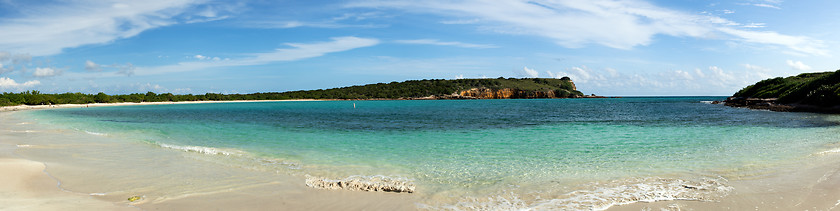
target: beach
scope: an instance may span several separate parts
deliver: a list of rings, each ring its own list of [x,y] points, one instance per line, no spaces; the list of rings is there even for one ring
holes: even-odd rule
[[[47,131],[32,127],[33,123],[9,117],[12,112],[1,112],[0,119],[0,171],[4,177],[0,187],[2,210],[62,210],[69,209],[92,210],[230,210],[240,209],[257,210],[268,210],[280,208],[295,210],[360,210],[369,209],[392,210],[414,210],[412,195],[388,193],[322,190],[306,187],[305,177],[276,174],[272,172],[244,170],[225,164],[206,160],[201,155],[177,150],[165,150],[152,146],[110,144],[106,138],[81,132]],[[141,199],[133,202],[127,199],[138,195]]]
[[[184,145],[166,147],[159,144],[119,141],[119,136],[98,131],[63,129],[40,124],[41,120],[15,114],[22,111],[0,113],[0,171],[9,178],[0,183],[0,193],[5,196],[0,201],[9,210],[47,210],[81,208],[88,210],[187,210],[232,209],[268,210],[281,208],[291,210],[418,210],[480,209],[485,210],[512,209],[556,210],[568,206],[557,202],[569,199],[568,194],[576,193],[563,190],[553,195],[548,191],[533,195],[519,189],[539,189],[526,184],[507,195],[475,196],[463,198],[464,194],[476,192],[471,189],[455,191],[449,190],[432,192],[429,187],[439,187],[421,180],[417,182],[418,190],[414,193],[403,193],[316,189],[306,185],[307,173],[320,171],[300,172],[300,167],[282,160],[260,159],[261,165],[252,165],[251,157],[239,156],[237,149],[219,147],[191,148]],[[660,174],[637,181],[612,184],[595,180],[600,186],[585,182],[567,189],[594,193],[603,202],[574,205],[592,209],[629,210],[833,210],[840,204],[840,157],[836,145],[825,145],[823,150],[767,167],[728,169],[718,169],[701,173]],[[625,190],[620,187],[635,187],[625,196],[615,195],[611,198],[605,198],[604,191]],[[487,187],[477,192],[497,193]],[[141,199],[131,202],[129,198],[135,196]],[[558,197],[553,201],[541,196]],[[344,178],[336,174],[327,178]],[[357,165],[358,169],[367,169],[362,165]]]

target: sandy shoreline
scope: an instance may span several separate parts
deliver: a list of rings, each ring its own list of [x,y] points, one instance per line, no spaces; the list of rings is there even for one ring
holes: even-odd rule
[[[263,171],[251,171],[207,161],[203,155],[195,155],[175,150],[163,150],[159,147],[139,145],[110,145],[106,137],[97,137],[77,131],[48,131],[27,120],[11,118],[15,112],[1,112],[0,117],[0,175],[4,176],[0,184],[0,210],[60,210],[64,209],[105,210],[193,210],[226,209],[274,210],[279,208],[291,210],[415,210],[423,207],[416,204],[424,195],[373,192],[321,190],[305,187],[305,178]],[[840,210],[840,149],[816,154],[792,165],[755,176],[728,179],[727,184],[735,189],[729,195],[717,201],[674,201],[640,202],[611,207],[610,210]],[[173,104],[169,103],[130,103],[82,105],[35,106],[15,110],[107,106]],[[183,102],[174,104],[199,103],[258,102],[264,101],[209,101],[205,102]],[[135,195],[143,196],[143,201],[129,202],[127,198]],[[179,187],[163,193],[159,187]],[[74,140],[74,143],[56,143],[60,140]]]
[[[288,175],[271,171],[245,169],[214,160],[203,154],[164,149],[147,144],[129,143],[116,143],[108,138],[88,134],[79,131],[51,130],[39,127],[35,123],[11,117],[14,112],[1,112],[0,117],[0,175],[4,178],[0,182],[0,210],[243,210],[275,210],[279,209],[296,210],[415,210],[416,195],[376,192],[323,190],[306,187],[304,177]],[[132,196],[140,196],[141,200],[132,202],[127,199]],[[218,160],[227,159],[223,155]]]
[[[0,112],[11,111],[17,111],[34,110],[45,109],[68,108],[96,107],[117,106],[126,106],[149,105],[160,105],[183,104],[191,104],[214,103],[232,103],[255,102],[283,102],[306,101],[322,101],[324,100],[306,99],[295,99],[293,100],[246,100],[224,101],[189,101],[167,102],[144,102],[136,103],[132,102],[114,103],[103,103],[81,104],[70,104],[48,105],[28,105],[6,106],[0,107]]]

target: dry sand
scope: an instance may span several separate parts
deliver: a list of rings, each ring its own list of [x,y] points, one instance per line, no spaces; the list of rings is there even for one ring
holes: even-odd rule
[[[0,143],[0,175],[2,179],[0,183],[0,210],[137,210],[127,206],[121,206],[105,201],[94,199],[89,195],[61,190],[58,185],[58,181],[52,178],[44,171],[46,166],[42,163],[24,159],[17,157],[13,153],[17,146],[4,143]]]

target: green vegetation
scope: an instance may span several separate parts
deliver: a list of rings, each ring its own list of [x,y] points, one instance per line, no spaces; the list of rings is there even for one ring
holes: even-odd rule
[[[0,106],[19,105],[79,104],[98,103],[135,102],[213,101],[248,100],[276,100],[299,99],[384,99],[417,98],[431,96],[440,96],[452,94],[459,91],[474,88],[502,89],[507,88],[525,91],[548,91],[552,90],[566,97],[582,96],[582,93],[574,89],[574,85],[569,78],[555,79],[532,78],[528,79],[499,78],[495,79],[468,79],[446,80],[441,79],[423,80],[413,80],[401,82],[382,83],[322,90],[294,91],[278,93],[224,94],[209,93],[202,95],[176,95],[169,93],[158,94],[151,92],[145,94],[109,95],[102,93],[95,94],[74,93],[52,94],[44,94],[37,91],[30,91],[18,93],[0,93]]]
[[[783,78],[780,77],[764,80],[743,89],[736,93],[733,97],[771,98],[778,98],[777,103],[790,104],[794,103],[819,106],[835,106],[840,105],[840,70],[832,72],[812,73],[805,73],[795,76]]]

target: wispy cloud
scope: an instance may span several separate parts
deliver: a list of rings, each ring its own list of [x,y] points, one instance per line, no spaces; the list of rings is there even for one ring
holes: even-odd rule
[[[88,59],[85,63],[85,70],[89,72],[102,72],[106,70],[113,70],[116,74],[130,76],[134,75],[134,69],[135,69],[134,65],[130,63],[126,63],[125,65],[116,64],[110,65],[104,65],[98,64]]]
[[[152,67],[137,67],[135,72],[139,75],[159,74],[173,72],[185,72],[220,67],[246,66],[266,64],[274,62],[284,62],[293,61],[322,56],[326,54],[331,53],[346,51],[358,48],[373,46],[378,44],[379,40],[375,39],[354,37],[336,37],[327,42],[307,43],[286,43],[290,48],[285,48],[277,49],[273,52],[249,54],[247,57],[233,59],[217,60],[213,59],[205,61],[191,62],[182,62],[177,64],[171,65]],[[203,58],[204,56],[197,55]]]
[[[769,4],[761,3],[757,3],[759,4],[750,4],[753,6],[768,8],[777,9],[782,9],[778,6]]]
[[[563,46],[573,48],[583,47],[589,44],[597,44],[620,49],[628,49],[641,45],[647,45],[653,42],[653,36],[662,35],[707,39],[721,33],[729,39],[751,43],[781,45],[803,54],[822,55],[828,54],[819,40],[802,36],[793,36],[763,31],[750,31],[732,28],[741,24],[719,17],[707,14],[703,15],[659,7],[642,0],[615,1],[609,0],[569,1],[536,0],[530,1],[519,0],[503,1],[464,0],[460,1],[437,0],[421,1],[399,0],[363,0],[346,5],[350,7],[380,9],[391,9],[415,13],[433,14],[455,19],[480,19],[481,28],[503,33],[546,37]]]
[[[28,6],[35,9],[20,12],[23,16],[17,17],[7,17],[0,20],[0,48],[16,53],[26,53],[36,56],[52,55],[59,53],[64,49],[85,45],[107,43],[119,39],[135,36],[147,30],[178,23],[177,17],[192,11],[196,5],[202,4],[206,0],[153,0],[138,2],[111,0],[101,1],[72,1],[49,4],[32,3]],[[206,8],[204,14],[217,17],[193,16],[201,18],[218,18],[217,14],[206,13],[213,8]]]
[[[418,39],[414,40],[398,40],[394,42],[405,44],[419,44],[430,45],[447,46],[451,46],[465,48],[476,48],[481,49],[494,48],[498,48],[498,46],[486,44],[476,44],[457,42],[451,42],[441,41],[434,39]]]

